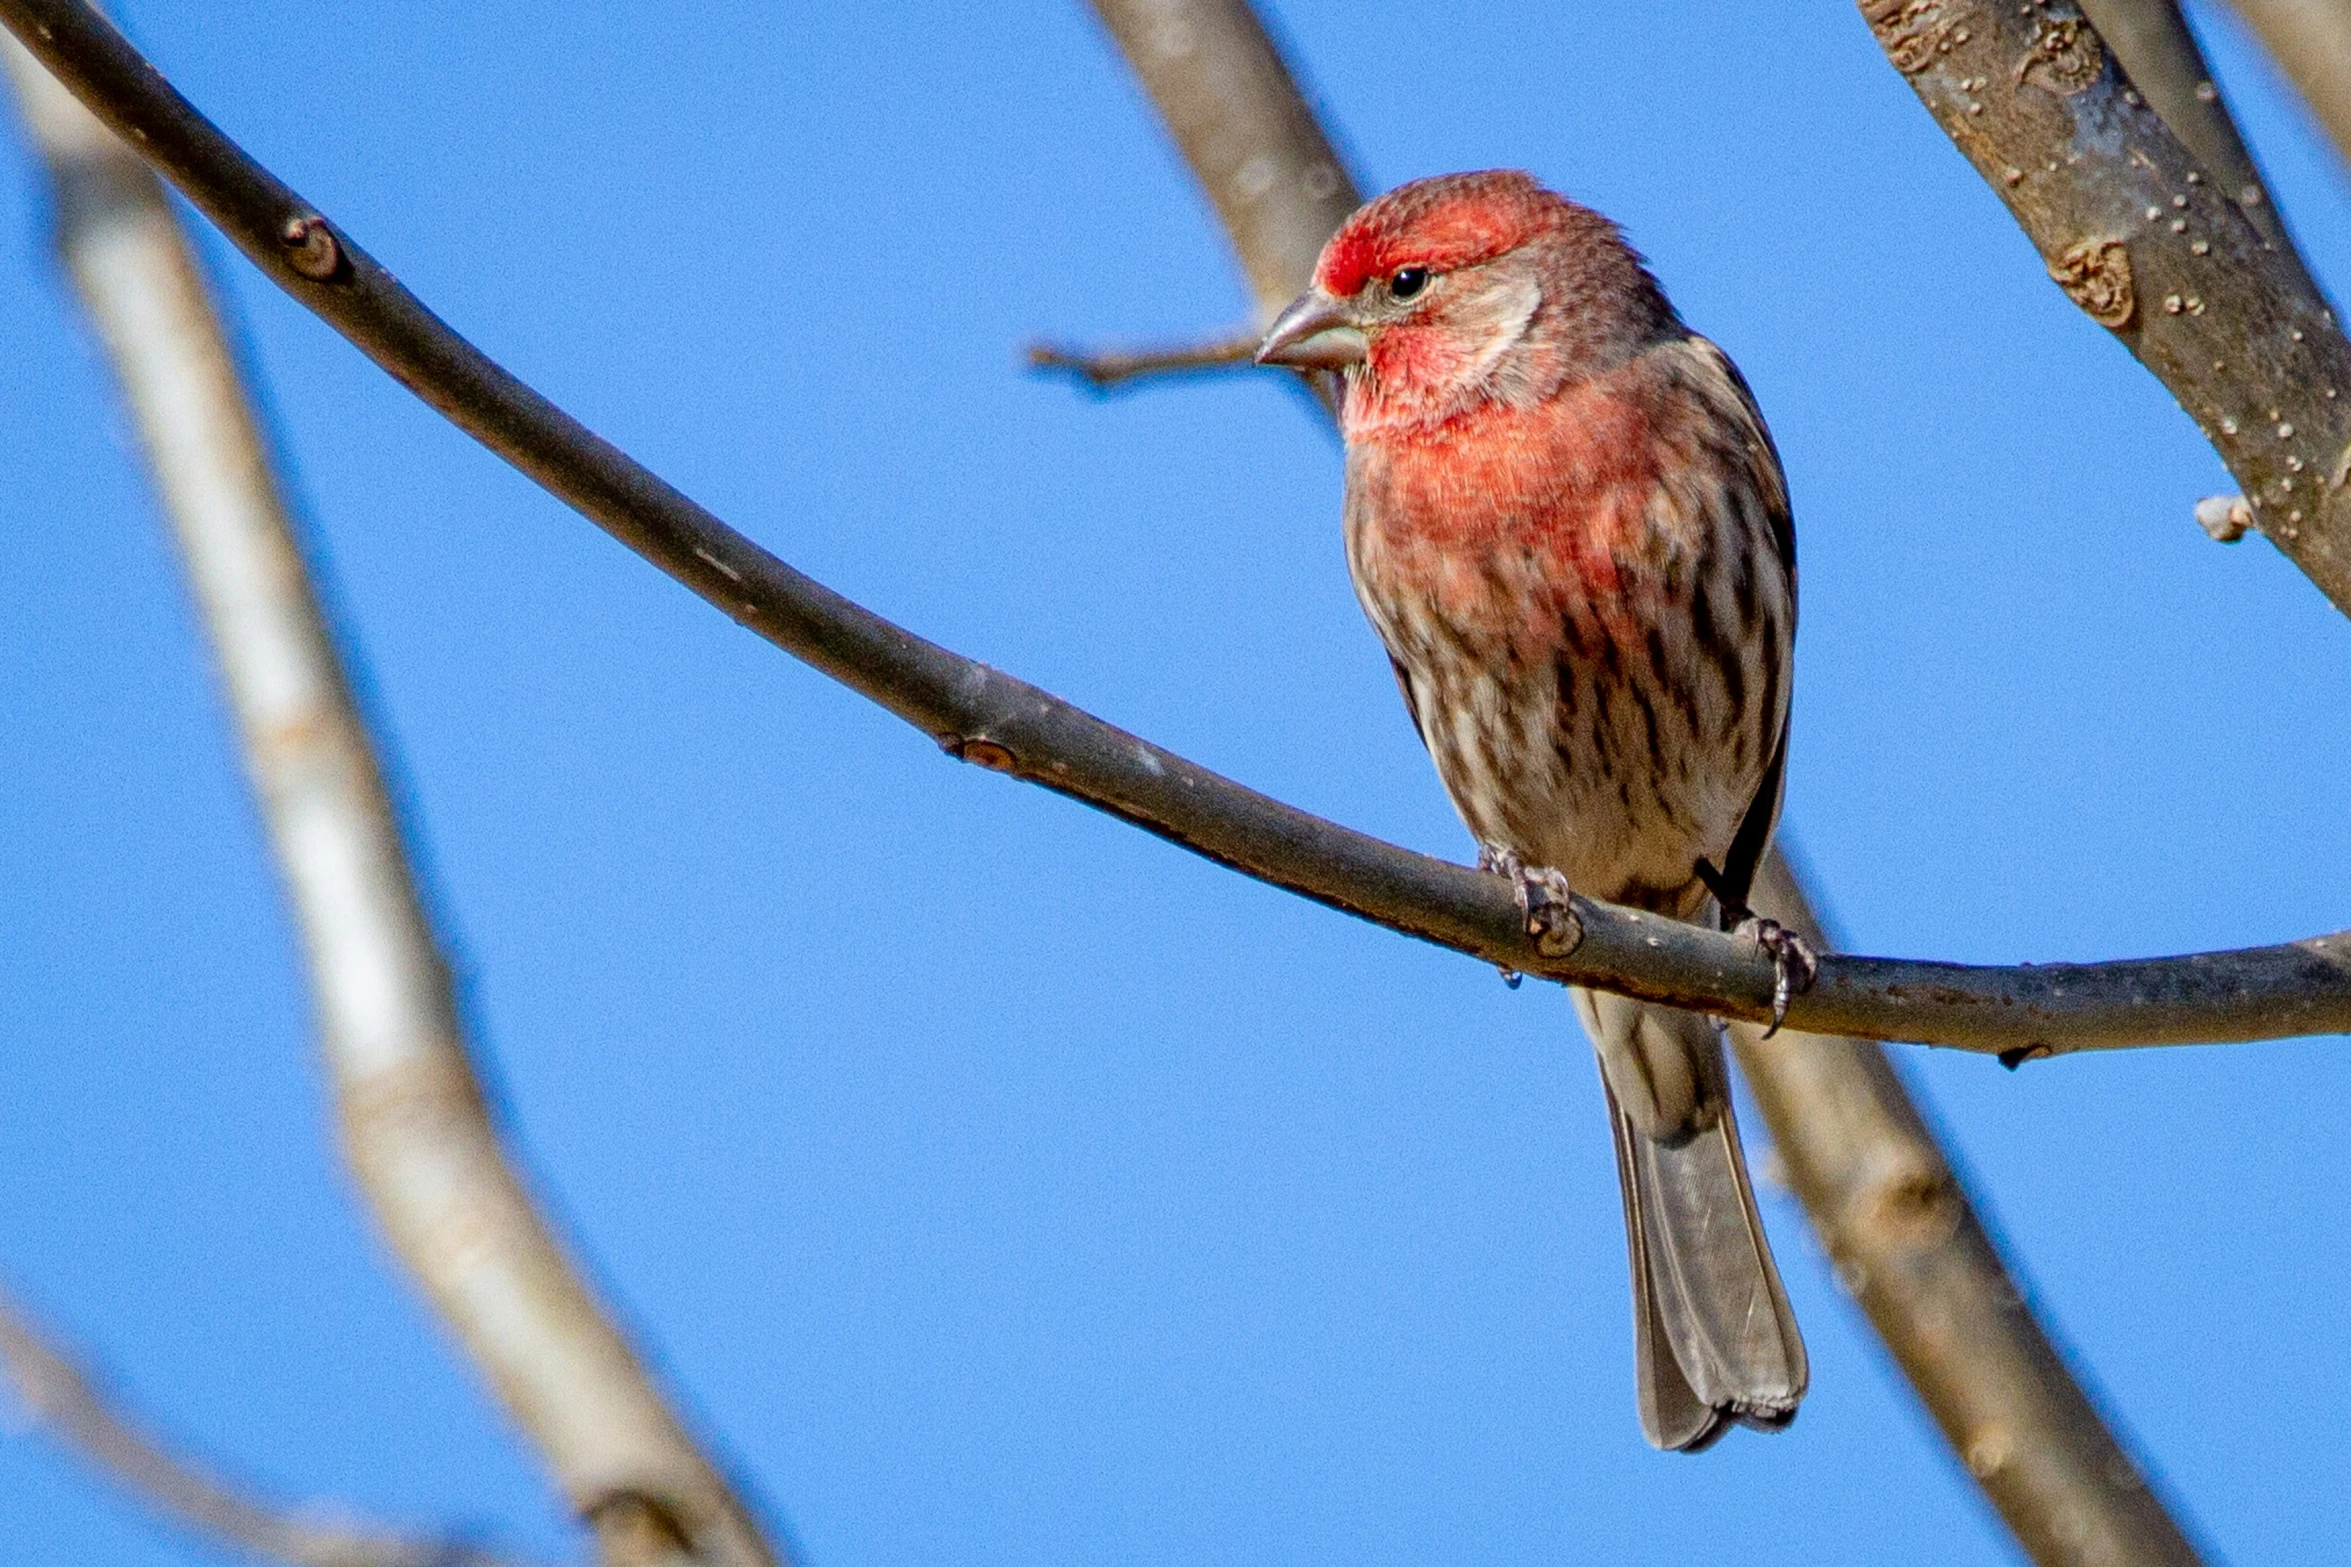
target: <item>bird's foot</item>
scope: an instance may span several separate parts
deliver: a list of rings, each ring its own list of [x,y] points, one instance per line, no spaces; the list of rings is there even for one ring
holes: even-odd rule
[[[1794,993],[1809,990],[1817,977],[1818,958],[1798,935],[1771,919],[1748,912],[1738,921],[1735,932],[1750,937],[1774,961],[1772,1020],[1763,1037],[1768,1039],[1780,1029]]]
[[[1480,844],[1479,869],[1510,879],[1521,912],[1523,929],[1542,956],[1552,958],[1566,957],[1582,942],[1584,932],[1581,920],[1573,909],[1570,885],[1562,872],[1550,867],[1527,867],[1514,851],[1489,844]],[[1505,970],[1505,979],[1515,981],[1511,971]]]

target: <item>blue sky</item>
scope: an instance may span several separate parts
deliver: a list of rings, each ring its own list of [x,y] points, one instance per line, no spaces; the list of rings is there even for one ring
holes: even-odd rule
[[[1705,1528],[1755,1562],[2009,1561],[2006,1540],[1885,1362],[1785,1194],[1764,1199],[1816,1366],[1797,1426],[1688,1459],[1650,1453],[1633,1424],[1621,1230],[1594,1074],[1563,997],[1239,879],[1077,806],[974,769],[737,629],[487,456],[209,241],[387,736],[503,1106],[572,1233],[709,1431],[819,1567],[882,1563],[1680,1561]],[[1149,111],[1082,7],[126,4],[128,28],[194,100],[496,357],[783,557],[889,615],[1282,797],[1433,853],[1467,854],[1344,580],[1335,443],[1280,384],[1242,376],[1095,400],[1017,369],[1031,336],[1162,340],[1241,320],[1237,274]],[[1984,961],[2122,956],[2269,941],[2344,925],[2351,628],[2266,544],[2212,545],[2190,514],[2227,476],[2158,384],[2071,306],[1844,5],[1483,5],[1458,14],[1319,0],[1277,14],[1366,182],[1516,164],[1621,219],[1692,323],[1727,346],[1753,381],[1791,472],[1805,589],[1788,822],[1855,949]],[[553,1557],[568,1529],[530,1459],[388,1263],[333,1156],[293,946],[175,569],[107,382],[47,255],[38,183],[18,141],[0,136],[0,1064],[0,1269],[160,1424],[271,1486]],[[2339,1389],[2351,1376],[2340,1039],[2071,1059],[2009,1075],[1983,1058],[1903,1053],[2047,1313],[2208,1541],[2233,1560],[2314,1560],[2340,1519]],[[0,1436],[0,1555],[32,1563],[164,1564],[197,1554],[37,1437]],[[2216,15],[2198,15],[2291,223],[2341,298],[2351,189],[2274,78]]]

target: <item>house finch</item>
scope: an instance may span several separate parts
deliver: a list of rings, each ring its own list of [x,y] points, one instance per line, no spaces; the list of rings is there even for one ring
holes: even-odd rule
[[[1719,348],[1688,330],[1614,224],[1514,171],[1422,179],[1356,212],[1321,252],[1313,286],[1273,324],[1260,362],[1345,373],[1346,555],[1358,597],[1389,652],[1407,707],[1486,866],[1513,877],[1531,919],[1568,889],[1687,921],[1717,919],[1763,940],[1788,977],[1810,954],[1743,904],[1780,809],[1797,601],[1791,516],[1776,452],[1743,378]],[[1618,1156],[1632,1268],[1638,1399],[1644,1434],[1659,1448],[1697,1450],[1736,1422],[1774,1429],[1791,1420],[1807,1384],[1807,1356],[1761,1228],[1733,1119],[1722,1041],[1711,1018],[1579,988],[1570,992],[1598,1056]]]

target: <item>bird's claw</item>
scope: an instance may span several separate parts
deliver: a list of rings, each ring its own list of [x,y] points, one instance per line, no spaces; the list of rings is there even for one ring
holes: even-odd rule
[[[1573,952],[1583,939],[1584,931],[1580,917],[1574,911],[1570,886],[1562,872],[1550,867],[1527,867],[1514,851],[1489,845],[1480,845],[1479,868],[1510,880],[1522,915],[1522,927],[1542,957],[1561,958]]]
[[[1773,960],[1774,974],[1771,1024],[1762,1037],[1768,1039],[1780,1030],[1794,993],[1809,990],[1817,977],[1818,958],[1798,935],[1771,919],[1749,913],[1737,926],[1738,933],[1748,936]]]

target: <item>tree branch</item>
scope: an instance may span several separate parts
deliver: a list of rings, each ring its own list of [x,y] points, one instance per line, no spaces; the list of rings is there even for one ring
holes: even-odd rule
[[[538,1212],[496,1129],[469,1060],[447,969],[408,870],[401,833],[363,720],[352,698],[266,450],[193,253],[149,170],[11,40],[0,44],[56,186],[59,248],[120,379],[170,517],[228,691],[250,774],[306,948],[321,1048],[336,1092],[346,1153],[394,1248],[540,1452],[615,1567],[683,1558],[728,1567],[770,1567],[777,1560],[746,1507],[696,1446]],[[112,32],[86,10],[76,20]]]
[[[99,14],[78,0],[0,0],[0,20],[217,224],[264,272],[446,417],[736,621],[928,733],[952,754],[1074,797],[1250,876],[1506,968],[1753,1021],[1769,1017],[1774,966],[1753,942],[1578,897],[1567,927],[1532,937],[1499,879],[1398,848],[1270,799],[1099,720],[1043,691],[921,639],[800,574],[556,408],[442,323],[365,253],[198,114]],[[2077,1050],[2270,1038],[2351,1030],[2351,931],[2273,947],[2102,964],[2001,968],[1833,955],[1787,1015],[1791,1025],[1816,1032],[1944,1044],[2021,1060]]]
[[[2347,615],[2351,602],[2351,346],[2293,254],[2267,241],[2116,66],[2107,45],[2069,0],[2019,6],[2008,0],[1861,0],[1861,10],[1890,59],[2013,214],[2070,298],[2108,329],[2174,393],[2241,483],[2254,522]]]
[[[2188,1567],[2200,1557],[2141,1469],[2114,1435],[2033,1312],[1894,1064],[1877,1043],[1784,1031],[1767,1038],[1756,1024],[1733,1025],[1730,1037],[1787,1176],[1839,1274],[1955,1452],[2032,1560],[2046,1567],[2099,1567],[2103,1564]],[[1776,849],[1765,863],[1753,894],[1754,907],[1818,945],[1826,944],[1800,884]]]
[[[2312,113],[2333,141],[2340,156],[2351,159],[2351,10],[2334,0],[2228,0],[2232,7],[2254,29],[2269,53],[2297,87]]]
[[[1747,1022],[1731,1030],[1732,1042],[1799,1199],[1872,1324],[1962,1460],[2033,1560],[2045,1567],[2103,1567],[2112,1562],[2191,1565],[2197,1557],[2034,1318],[1926,1122],[1881,1044],[1765,1029]],[[1775,846],[1754,888],[1755,905],[1825,951],[1828,947],[1798,879]],[[1156,93],[1165,72],[1145,78]]]
[[[0,1361],[30,1419],[48,1428],[106,1474],[175,1521],[243,1551],[298,1567],[509,1567],[504,1559],[459,1542],[437,1542],[405,1537],[350,1517],[345,1509],[314,1504],[298,1513],[261,1505],[141,1430],[39,1326],[21,1304],[0,1293]]]
[[[2175,0],[2080,0],[2083,12],[2115,52],[2127,76],[2206,172],[2212,175],[2267,242],[2293,261],[2312,293],[2320,293],[2291,240],[2212,75],[2202,50]]]
[[[1128,351],[1085,350],[1048,343],[1034,344],[1027,352],[1027,361],[1033,369],[1064,372],[1102,392],[1136,379],[1254,367],[1254,358],[1262,334],[1252,333],[1201,343]]]
[[[1095,0],[1095,10],[1138,75],[1211,203],[1246,275],[1261,330],[1302,290],[1329,235],[1362,202],[1360,192],[1260,19],[1246,0]]]

